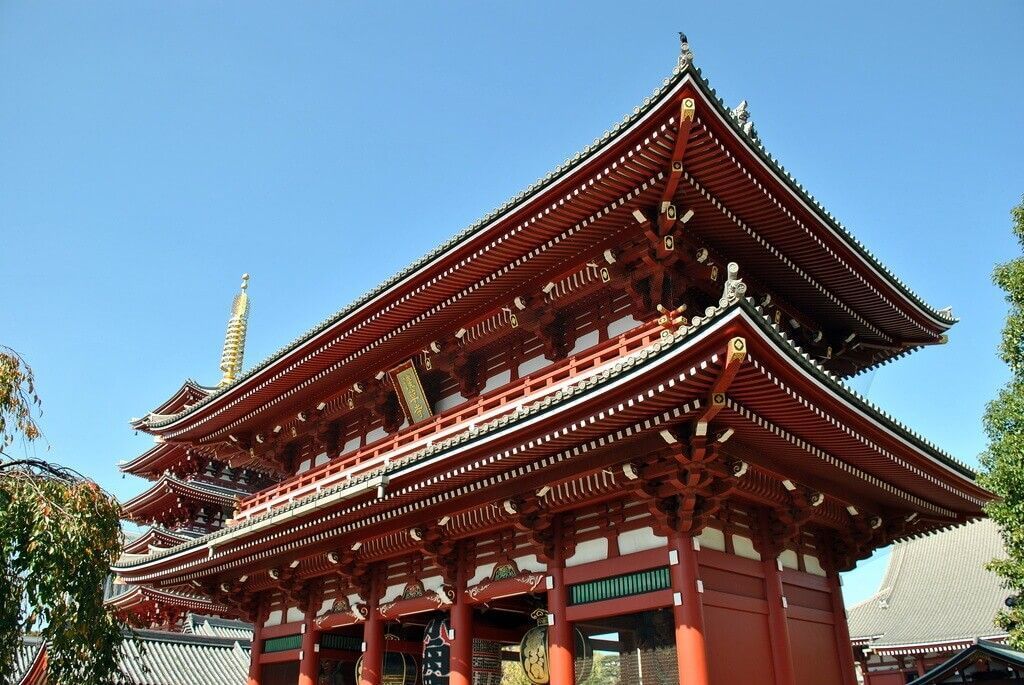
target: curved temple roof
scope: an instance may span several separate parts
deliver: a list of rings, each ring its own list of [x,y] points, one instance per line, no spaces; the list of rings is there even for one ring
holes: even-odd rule
[[[197,480],[182,480],[166,473],[148,489],[123,504],[125,515],[130,520],[145,522],[149,520],[146,516],[147,512],[163,513],[173,508],[181,498],[190,502],[213,504],[225,506],[234,506],[238,499],[249,494],[245,491]]]
[[[274,539],[287,535],[289,527],[307,530],[339,514],[324,514],[335,500],[346,504],[346,493],[366,485],[371,493],[381,478],[390,479],[385,499],[352,505],[349,510],[368,517],[367,506],[382,510],[398,506],[392,496],[428,497],[430,490],[411,485],[401,488],[399,479],[416,477],[416,471],[430,464],[451,464],[463,479],[479,478],[471,468],[459,466],[451,455],[477,449],[481,455],[494,455],[490,440],[515,440],[508,434],[556,414],[568,421],[580,421],[564,411],[567,406],[602,402],[601,395],[626,386],[634,393],[645,385],[625,386],[631,380],[640,385],[651,373],[679,393],[707,393],[707,388],[668,383],[658,364],[690,365],[697,362],[692,350],[716,349],[725,335],[745,334],[750,353],[728,396],[737,399],[728,408],[748,420],[749,430],[767,431],[777,436],[778,445],[772,448],[773,459],[786,459],[814,472],[816,478],[846,478],[841,488],[833,481],[832,492],[861,492],[905,508],[917,508],[937,516],[977,516],[988,494],[973,482],[973,473],[850,390],[795,347],[747,301],[739,301],[692,328],[683,329],[558,390],[494,420],[482,421],[464,431],[354,476],[338,486],[324,486],[322,490],[193,541],[140,558],[122,560],[116,570],[136,582],[160,578],[181,577],[180,568],[212,565],[260,541],[239,542],[235,539],[275,526]],[[800,424],[815,433],[802,439],[772,426],[771,416],[781,405],[778,398],[789,398],[789,411],[804,412]],[[421,474],[453,497],[458,496],[459,482]],[[503,466],[492,456],[485,459],[487,470],[514,467],[511,459]],[[180,571],[168,574],[155,569],[174,564]],[[340,536],[344,531],[339,522],[331,522],[331,530]],[[840,428],[833,417],[840,412],[848,417]],[[299,518],[307,514],[320,517],[312,523]],[[801,400],[801,392],[814,394],[812,400]],[[673,397],[671,406],[680,407],[680,400]],[[520,451],[515,459],[530,459]],[[846,460],[839,462],[828,450]],[[612,408],[601,413],[611,418]]]
[[[634,162],[634,148],[647,158],[660,132],[663,139],[672,135],[673,105],[682,92],[698,98],[697,117],[684,165],[687,202],[699,207],[698,218],[707,217],[708,240],[730,233],[730,255],[742,264],[758,263],[767,276],[800,289],[802,302],[828,314],[838,323],[878,339],[891,359],[921,345],[938,342],[955,319],[928,306],[891,273],[768,154],[758,139],[745,131],[696,68],[685,59],[668,80],[621,122],[545,177],[392,278],[280,350],[223,389],[216,390],[173,415],[152,415],[138,427],[170,437],[194,437],[201,423],[204,436],[294,392],[353,358],[357,331],[372,342],[365,351],[400,333],[397,323],[448,309],[467,279],[453,275],[456,268],[493,274],[462,292],[474,292],[489,279],[512,278],[497,259],[499,242],[516,250],[515,241],[535,235],[541,250],[546,235],[540,227],[547,216],[562,211],[574,194],[597,192],[594,178],[619,173]],[[661,172],[640,187],[645,191],[665,178]],[[756,226],[744,222],[739,213],[757,217]],[[621,199],[608,207],[623,207]]]
[[[870,598],[849,608],[848,615],[851,639],[880,653],[911,653],[969,645],[977,638],[1005,637],[1006,632],[994,625],[995,616],[1011,593],[1001,586],[999,578],[985,567],[988,562],[1005,554],[998,528],[991,519],[982,519],[953,529],[898,543],[894,547],[878,591]]]

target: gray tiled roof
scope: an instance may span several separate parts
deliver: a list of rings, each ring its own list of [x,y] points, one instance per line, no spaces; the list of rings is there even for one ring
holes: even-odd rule
[[[119,663],[126,685],[244,685],[247,681],[249,662],[249,641],[241,642],[235,639],[182,634],[159,631],[140,630],[136,632],[136,637],[125,642]]]
[[[994,625],[993,619],[1010,592],[1002,587],[996,575],[985,568],[988,561],[1005,554],[999,532],[993,520],[984,519],[952,529],[895,544],[879,590],[873,597],[850,608],[848,616],[851,639],[871,638],[870,645],[874,647],[921,644],[997,636],[1006,633]]]
[[[14,672],[0,676],[0,682],[4,685],[16,685],[21,682],[30,669],[36,658],[42,646],[41,639],[34,637],[25,637],[15,654],[14,663]]]
[[[190,613],[186,618],[183,628],[184,633],[207,636],[237,639],[251,641],[253,636],[253,626],[242,621],[199,615]]]
[[[121,673],[119,685],[246,685],[248,677],[251,632],[248,639],[176,633],[166,631],[140,630],[124,641],[118,662]],[[25,637],[16,657],[15,673],[0,678],[1,685],[17,685],[28,671],[42,646],[39,638]],[[240,622],[223,621],[227,624],[235,624]]]

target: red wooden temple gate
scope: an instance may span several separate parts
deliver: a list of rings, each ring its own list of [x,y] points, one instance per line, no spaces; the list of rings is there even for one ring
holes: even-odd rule
[[[685,40],[678,67],[650,98],[589,148],[476,224],[249,372],[226,349],[225,382],[220,388],[183,391],[134,425],[153,434],[176,467],[174,507],[209,491],[214,477],[244,489],[230,518],[207,517],[209,528],[123,558],[115,570],[130,584],[197,594],[257,624],[249,684],[422,682],[477,683],[749,683],[854,685],[854,670],[837,574],[884,544],[979,516],[987,497],[969,470],[844,386],[840,380],[944,339],[953,317],[928,307],[880,264],[763,150],[744,105],[728,111],[695,67]],[[231,340],[244,339],[244,313],[236,301]],[[157,520],[152,511],[160,497],[145,496],[136,517]]]

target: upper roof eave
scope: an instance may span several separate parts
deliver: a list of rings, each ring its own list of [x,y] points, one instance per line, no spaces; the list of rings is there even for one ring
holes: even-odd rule
[[[398,273],[277,351],[244,373],[232,384],[216,389],[184,410],[171,415],[152,414],[133,427],[157,434],[179,426],[181,422],[207,406],[240,392],[275,363],[333,329],[343,327],[345,321],[403,283],[419,275],[432,264],[528,203],[536,196],[567,176],[600,152],[615,143],[639,122],[666,102],[668,97],[689,83],[712,105],[718,117],[728,125],[738,141],[750,151],[798,202],[802,203],[821,225],[851,250],[865,267],[890,284],[894,292],[908,305],[932,320],[937,331],[948,330],[957,320],[945,316],[927,304],[888,269],[869,251],[765,150],[764,146],[744,133],[725,105],[697,67],[688,64],[678,67],[644,102],[588,147],[567,160],[541,179]]]

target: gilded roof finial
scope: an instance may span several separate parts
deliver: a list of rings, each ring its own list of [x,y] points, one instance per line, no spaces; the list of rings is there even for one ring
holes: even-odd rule
[[[234,382],[240,374],[243,360],[249,308],[249,303],[247,291],[249,274],[242,274],[242,281],[239,292],[234,299],[230,317],[228,322],[220,365],[223,375],[217,387],[225,387]]]

